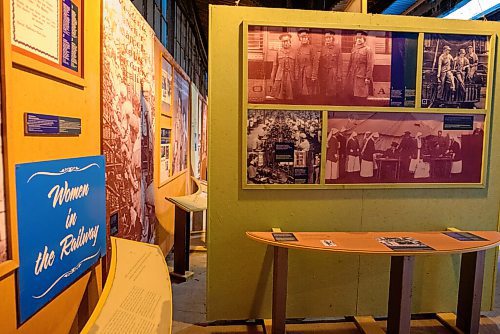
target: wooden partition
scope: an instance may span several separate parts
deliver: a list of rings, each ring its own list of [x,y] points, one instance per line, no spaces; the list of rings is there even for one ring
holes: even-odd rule
[[[500,193],[500,175],[496,168],[500,161],[498,151],[500,144],[495,113],[496,100],[489,97],[500,94],[500,87],[491,80],[487,110],[432,110],[438,113],[486,115],[489,120],[484,130],[489,147],[484,151],[486,159],[484,184],[477,184],[472,189],[440,187],[425,189],[409,189],[392,187],[361,189],[332,188],[312,185],[307,189],[270,185],[260,185],[256,188],[246,189],[245,155],[246,117],[246,45],[245,40],[247,24],[284,27],[308,27],[338,29],[396,31],[411,31],[419,33],[467,34],[474,35],[483,32],[495,39],[500,26],[497,22],[467,22],[425,18],[241,7],[210,6],[209,93],[209,147],[208,258],[207,307],[209,320],[223,319],[265,318],[271,315],[272,251],[245,239],[245,231],[270,231],[274,226],[286,231],[410,231],[444,230],[451,225],[466,230],[497,230]],[[387,315],[387,292],[389,272],[389,259],[373,256],[317,254],[304,252],[296,253],[292,250],[290,255],[287,317],[325,317],[351,315]],[[417,258],[415,269],[412,313],[455,311],[460,261],[455,255]],[[493,304],[496,251],[486,254],[485,283],[483,293],[483,309],[491,309]],[[314,108],[308,105],[307,110],[332,111],[366,112],[371,109],[361,106],[318,106]],[[488,69],[492,79],[499,74],[497,58],[491,57],[497,47],[489,51],[491,61]],[[378,112],[406,112],[405,108],[375,107]],[[430,112],[417,103],[411,112],[422,113]],[[262,109],[286,109],[283,105],[271,105]],[[323,145],[326,140],[326,124],[323,124]],[[302,105],[286,108],[302,111]]]
[[[80,43],[81,57],[79,63],[80,74],[65,70],[47,63],[29,54],[13,49],[11,42],[11,5],[13,1],[3,1],[1,5],[1,45],[4,62],[1,70],[3,95],[2,112],[5,116],[2,126],[6,140],[4,146],[5,169],[10,257],[11,260],[0,264],[0,325],[2,333],[58,333],[65,334],[70,332],[82,298],[89,283],[100,285],[100,263],[95,269],[99,274],[87,273],[69,287],[22,325],[18,325],[18,304],[16,290],[17,283],[15,270],[19,265],[19,254],[17,238],[17,215],[15,179],[15,165],[19,163],[97,155],[101,153],[100,140],[100,125],[101,121],[100,108],[100,26],[101,14],[100,1],[94,2],[87,1],[79,10],[86,13],[79,22],[86,33],[80,35]],[[25,136],[24,119],[25,112],[80,118],[82,127],[81,134],[77,136]]]

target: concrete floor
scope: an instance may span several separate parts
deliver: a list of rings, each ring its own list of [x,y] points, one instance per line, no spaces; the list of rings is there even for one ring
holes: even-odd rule
[[[264,333],[263,326],[256,324],[225,326],[206,326],[206,252],[192,252],[190,256],[190,268],[194,273],[194,277],[183,284],[172,284],[173,300],[173,334],[224,333]],[[319,323],[312,325],[287,325],[287,333],[329,333],[333,331],[337,334],[360,334],[353,323],[345,323],[323,324]],[[497,274],[494,311],[484,312],[481,321],[481,334],[500,334],[500,275]],[[442,334],[450,333],[437,320],[429,319],[412,321],[412,334]],[[384,329],[384,322],[380,321],[380,326]]]

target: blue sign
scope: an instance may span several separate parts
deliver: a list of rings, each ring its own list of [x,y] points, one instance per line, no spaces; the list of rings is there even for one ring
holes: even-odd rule
[[[470,115],[444,115],[443,130],[473,130],[474,128],[474,116]]]
[[[105,167],[104,155],[80,158],[21,164],[16,165],[16,182],[18,221],[19,253],[20,265],[18,274],[20,321],[24,322],[78,278],[98,260],[106,251]]]

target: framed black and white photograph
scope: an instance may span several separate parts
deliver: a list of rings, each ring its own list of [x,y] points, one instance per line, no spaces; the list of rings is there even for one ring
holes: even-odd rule
[[[247,127],[247,184],[320,184],[321,159],[321,143],[322,111],[264,110],[248,110]]]
[[[417,183],[422,184],[480,184],[483,179],[483,156],[485,115],[477,115],[425,113],[411,113],[407,112],[395,113],[387,112],[371,113],[349,112],[328,112],[328,126],[325,174],[325,184]]]
[[[424,34],[424,49],[422,75],[422,96],[421,105],[425,108],[450,108],[473,109],[485,109],[487,93],[490,48],[489,37],[480,35],[432,34]]]

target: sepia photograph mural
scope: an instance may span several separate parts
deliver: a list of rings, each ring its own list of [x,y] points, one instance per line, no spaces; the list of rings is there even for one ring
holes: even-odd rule
[[[330,184],[399,183],[480,183],[483,169],[484,124],[485,116],[481,115],[414,113],[387,113],[329,112],[327,142],[325,183]]]
[[[439,108],[485,109],[488,73],[489,41],[488,36],[445,34],[424,34],[424,50],[422,74],[422,107]]]
[[[161,107],[161,113],[166,115],[170,115],[170,110],[172,98],[172,77],[173,67],[166,59],[162,57],[162,70],[161,85],[162,89],[161,102],[162,100]]]
[[[173,116],[173,151],[172,174],[173,175],[185,170],[187,168],[188,158],[188,115],[190,102],[189,93],[189,82],[184,79],[182,75],[175,71],[174,78],[174,93]]]
[[[154,33],[147,23],[131,2],[115,0],[104,0],[103,5],[103,68],[102,72],[103,82],[102,96],[103,100],[102,147],[106,160],[106,193],[108,222],[112,216],[118,223],[118,229],[113,231],[119,237],[153,243],[155,236],[155,226],[156,222],[154,204],[153,177],[153,152],[155,115],[154,66]]]
[[[321,111],[260,110],[249,110],[247,121],[247,184],[320,184],[321,156],[321,130],[322,122]]]
[[[247,51],[248,61],[248,103],[308,105],[335,105],[415,107],[415,100],[417,47],[417,33],[352,30],[258,26],[249,26]]]

